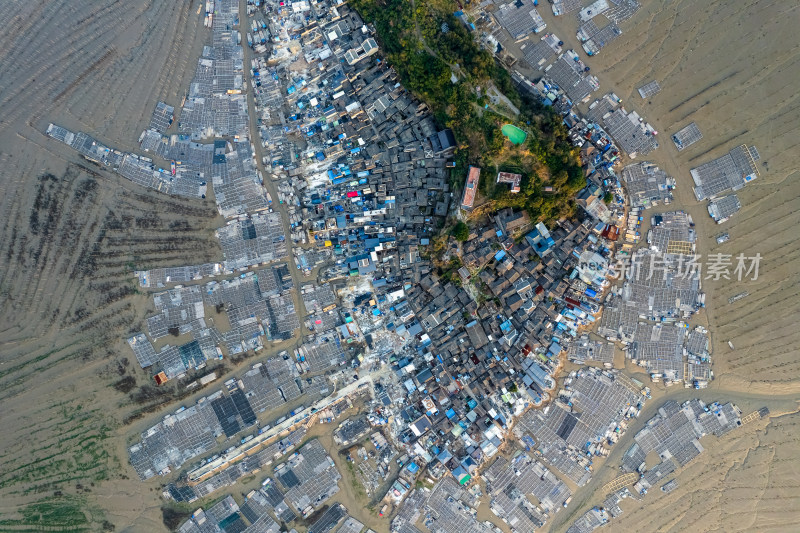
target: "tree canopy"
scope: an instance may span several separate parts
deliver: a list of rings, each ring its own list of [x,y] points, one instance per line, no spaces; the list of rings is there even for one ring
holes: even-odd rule
[[[571,216],[575,212],[574,194],[586,185],[576,152],[568,138],[568,132],[559,114],[524,91],[518,90],[506,69],[487,51],[478,46],[473,33],[453,14],[460,7],[452,0],[351,0],[349,4],[356,9],[365,21],[374,25],[380,45],[405,87],[429,106],[438,125],[452,129],[458,145],[450,183],[456,187],[462,184],[470,164],[483,168],[479,191],[494,203],[496,208],[511,207],[526,210],[533,219],[548,220]],[[496,184],[491,173],[506,167],[518,168],[523,177],[520,193],[513,194],[502,184]],[[514,146],[502,135],[501,126],[512,122],[529,134],[522,145]],[[488,106],[487,94],[494,86],[520,111],[518,115],[503,105]]]
[[[467,240],[469,236],[469,228],[467,224],[462,221],[458,221],[451,231],[451,235],[457,240],[463,242]]]

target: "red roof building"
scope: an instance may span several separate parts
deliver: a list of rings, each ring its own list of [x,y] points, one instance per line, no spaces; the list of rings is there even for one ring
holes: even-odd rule
[[[464,193],[461,207],[465,210],[470,210],[473,206],[478,186],[481,168],[470,166],[468,176],[465,185]]]
[[[521,191],[520,185],[522,177],[520,174],[517,174],[505,172],[499,172],[497,176],[497,183],[508,183],[511,187],[510,191],[513,193],[517,193]]]

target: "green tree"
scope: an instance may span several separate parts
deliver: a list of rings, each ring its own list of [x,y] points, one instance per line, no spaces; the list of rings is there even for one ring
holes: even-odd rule
[[[454,226],[451,231],[451,235],[457,240],[463,242],[467,240],[469,236],[469,228],[467,224],[463,221],[459,221]]]
[[[451,128],[458,146],[450,179],[451,187],[461,183],[469,165],[482,167],[486,176],[480,182],[479,191],[492,201],[495,209],[507,207],[525,210],[535,220],[549,220],[574,214],[576,209],[573,197],[586,183],[576,150],[572,145],[562,118],[551,106],[547,106],[526,91],[517,89],[507,69],[477,43],[475,34],[453,16],[454,7],[450,0],[416,0],[413,4],[407,0],[350,0],[351,4],[367,23],[373,23],[377,31],[376,37],[389,65],[395,68],[405,88],[427,104],[439,128]],[[520,193],[511,194],[507,186],[496,188],[490,169],[506,164],[519,150],[526,149],[522,162],[513,160],[514,172],[524,175]],[[494,113],[491,106],[484,108],[487,102],[485,91],[493,85],[521,111],[516,119]],[[511,147],[500,128],[510,121],[527,131],[529,137],[524,147]],[[441,32],[442,23],[446,23],[450,31]],[[453,72],[459,78],[455,84],[450,80]],[[542,187],[553,187],[546,194]]]

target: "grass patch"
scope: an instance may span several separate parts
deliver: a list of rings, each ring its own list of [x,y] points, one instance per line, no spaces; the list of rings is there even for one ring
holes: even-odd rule
[[[162,520],[165,526],[171,531],[176,530],[180,524],[190,517],[192,513],[191,511],[175,506],[164,506],[161,508],[162,514]]]
[[[351,485],[357,496],[364,498],[366,498],[366,492],[363,486],[359,481],[355,469],[353,462],[347,461],[347,466],[350,476]]]
[[[131,392],[136,386],[136,379],[131,376],[126,376],[121,379],[117,381],[113,384],[113,388],[122,393],[127,394]]]
[[[54,426],[30,432],[30,440],[42,445],[29,453],[6,460],[4,472],[0,472],[0,488],[13,488],[24,494],[38,493],[63,487],[67,483],[77,481],[84,485],[108,479],[110,463],[116,463],[106,448],[106,441],[112,433],[111,427],[102,420],[100,412],[96,410],[88,411],[79,405],[71,408],[64,406],[62,410],[62,421]],[[47,453],[41,457],[38,452]]]
[[[29,529],[38,528],[56,528],[60,531],[68,530],[75,531],[86,531],[92,527],[93,515],[89,510],[84,500],[73,496],[59,496],[29,504],[20,510],[21,519],[10,519],[0,520],[0,526]]]

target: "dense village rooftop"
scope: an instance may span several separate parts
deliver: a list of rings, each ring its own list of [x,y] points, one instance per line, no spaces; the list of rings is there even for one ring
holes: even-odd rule
[[[651,261],[657,254],[682,258],[696,251],[692,218],[680,210],[653,215],[649,232],[640,235],[646,209],[671,202],[675,180],[649,161],[621,167],[623,153],[631,158],[658,149],[657,130],[610,92],[579,113],[574,104],[588,102],[600,85],[588,67],[553,34],[528,38],[521,59],[544,75],[536,84],[514,77],[542,102],[558,110],[579,153],[586,184],[576,197],[577,218],[543,222],[513,208],[491,213],[461,242],[445,238],[444,255],[453,267],[444,272],[427,259],[439,227],[460,206],[466,216],[484,200],[479,191],[481,168],[469,166],[461,199],[450,186],[456,142],[452,130],[439,128],[425,105],[404,89],[393,69],[382,60],[372,31],[350,7],[332,2],[265,2],[282,23],[254,8],[252,17],[239,22],[237,0],[213,1],[212,45],[205,48],[180,111],[159,101],[140,142],[141,154],[119,152],[82,133],[51,125],[47,134],[134,183],[169,194],[202,197],[211,189],[225,224],[215,232],[223,254],[215,263],[137,271],[139,286],[152,292],[153,313],[127,341],[138,363],[159,379],[210,387],[208,394],[151,425],[129,448],[130,463],[142,479],[181,472],[164,494],[181,503],[208,497],[273,464],[276,472],[239,507],[230,496],[187,521],[179,530],[188,533],[235,523],[261,531],[278,531],[273,516],[287,523],[329,505],[309,528],[315,531],[361,529],[341,504],[328,505],[342,475],[317,440],[303,444],[308,425],[337,421],[355,397],[365,405],[363,416],[342,421],[333,434],[339,447],[369,438],[376,450],[401,465],[384,498],[399,505],[392,530],[414,533],[420,516],[433,531],[492,531],[494,527],[475,519],[470,484],[483,471],[493,512],[510,526],[527,532],[542,526],[573,494],[564,481],[584,486],[592,476],[594,458],[606,456],[648,398],[644,386],[612,368],[618,346],[654,380],[701,388],[712,378],[706,329],[689,330],[683,323],[704,306],[699,276]],[[695,428],[717,434],[736,424],[736,409],[722,406],[711,418],[692,405],[681,410],[681,440],[654,445],[689,459],[697,448]],[[617,24],[634,13],[639,4],[599,0],[594,7],[613,22],[599,29],[592,13],[580,11],[584,48],[596,53],[620,33]],[[494,17],[516,37],[544,29],[530,0],[506,4]],[[701,194],[717,189],[719,165],[753,173],[757,152],[745,148],[693,173]],[[271,352],[221,385],[203,368],[218,359]],[[370,464],[358,470],[375,492],[389,470]],[[523,174],[499,171],[495,181],[520,194]],[[570,529],[586,532],[609,517],[595,509]],[[556,379],[564,358],[585,366],[567,375],[560,391]],[[731,216],[733,200],[714,203],[714,218]],[[553,12],[579,11],[581,2],[555,0]],[[620,259],[633,261],[615,287],[611,282]],[[674,134],[687,147],[700,134],[691,128]],[[497,455],[509,441],[526,449],[509,457]],[[437,482],[431,491],[414,488],[424,474]],[[247,101],[252,96],[256,123],[250,123]],[[299,342],[283,352],[277,344],[294,339]]]

